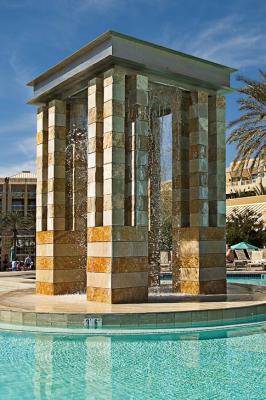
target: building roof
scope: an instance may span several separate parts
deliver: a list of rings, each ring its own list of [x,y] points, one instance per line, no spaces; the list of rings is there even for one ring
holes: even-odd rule
[[[230,73],[235,71],[235,69],[180,52],[123,34],[112,31],[108,31],[97,38],[29,82],[28,85],[33,86],[34,92],[34,97],[28,102],[31,104],[36,104],[49,101],[55,98],[55,93],[58,97],[62,91],[62,87],[66,88],[71,91],[74,79],[79,89],[92,77],[115,64],[123,65],[145,73],[152,73],[161,76],[167,76],[182,82],[188,82],[205,87],[210,87],[215,90],[220,89],[228,90],[230,86]]]
[[[30,171],[23,171],[19,172],[19,173],[9,177],[12,179],[35,179],[37,178],[36,174],[35,174]]]

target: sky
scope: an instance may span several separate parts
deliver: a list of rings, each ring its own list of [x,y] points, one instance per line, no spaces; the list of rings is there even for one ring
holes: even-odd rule
[[[0,176],[10,176],[22,170],[35,170],[35,142],[36,124],[35,119],[36,107],[25,104],[32,95],[32,89],[26,86],[27,82],[72,53],[102,33],[110,29],[130,35],[200,57],[240,69],[232,78],[232,86],[236,88],[240,84],[235,80],[238,73],[254,78],[258,78],[258,69],[266,70],[266,0],[260,0],[127,0],[0,0]],[[227,122],[238,116],[237,102],[238,94],[234,93],[227,96]],[[227,146],[227,166],[234,157],[234,146]]]

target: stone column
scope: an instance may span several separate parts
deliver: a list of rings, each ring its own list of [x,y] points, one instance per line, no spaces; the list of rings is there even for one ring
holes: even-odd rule
[[[225,205],[226,195],[225,158],[225,100],[223,96],[210,96],[209,99],[209,175],[208,179],[209,189],[209,218],[210,226],[225,228],[226,212],[226,203]]]
[[[42,107],[38,109],[37,116],[37,178],[36,201],[36,228],[37,232],[47,230],[47,196],[48,168],[48,112],[47,107]]]
[[[149,147],[148,126],[148,78],[141,75],[127,77],[126,94],[126,100],[127,104],[126,115],[126,130],[125,134],[126,138],[126,190],[125,213],[126,225],[139,225],[148,226],[148,151]]]
[[[208,188],[210,184],[209,176],[212,165],[208,159],[210,154],[212,154],[212,149],[207,147],[212,143],[209,138],[208,131],[210,126],[210,116],[208,117],[208,94],[202,91],[191,93],[191,103],[189,113],[189,227],[180,227],[179,232],[179,249],[177,262],[179,269],[179,283],[176,287],[183,293],[202,294],[213,294],[225,292],[225,273],[224,266],[217,266],[215,254],[220,254],[225,251],[224,230],[216,227],[209,227],[209,193]],[[212,156],[217,163],[217,153]],[[214,210],[211,217],[217,212]]]
[[[65,102],[58,100],[54,100],[49,103],[48,118],[48,195],[47,218],[47,231],[37,232],[37,252],[36,291],[40,294],[48,294],[53,295],[58,294],[73,293],[82,290],[85,284],[85,271],[80,268],[79,259],[82,254],[82,250],[76,245],[77,237],[76,231],[69,234],[65,229],[65,186],[66,130],[66,107]]]
[[[87,294],[88,300],[110,303],[125,303],[147,301],[147,225],[125,226],[125,101],[125,72],[121,69],[115,67],[104,74],[103,145],[103,226],[88,227],[88,253]],[[96,198],[97,181],[91,186],[92,192]],[[142,133],[147,136],[146,125]],[[96,156],[93,152],[93,161]],[[138,130],[141,126],[136,124]],[[142,151],[140,146],[138,152]]]
[[[189,227],[189,127],[188,123],[189,119],[189,107],[190,97],[188,92],[177,91],[175,97],[172,107],[172,247],[172,263],[173,285],[174,291],[179,292],[181,291],[181,282],[180,277],[182,264],[180,264],[181,259],[180,254],[180,245],[181,229]]]
[[[96,78],[89,81],[88,94],[88,181],[87,220],[87,226],[89,227],[102,226],[103,222],[103,80],[100,78]]]

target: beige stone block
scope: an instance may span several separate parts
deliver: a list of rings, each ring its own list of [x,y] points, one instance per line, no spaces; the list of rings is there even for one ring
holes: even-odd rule
[[[123,133],[125,128],[124,126],[125,122],[125,121],[124,117],[120,116],[110,116],[105,118],[104,117],[103,126],[103,132],[106,133],[112,131]]]
[[[40,282],[44,282],[53,283],[54,281],[54,271],[52,270],[41,270],[37,269],[36,272],[36,281]]]
[[[65,218],[47,218],[47,229],[50,230],[65,230]]]
[[[125,111],[125,107],[124,100],[120,101],[115,99],[114,99],[104,102],[104,106],[103,113],[104,118],[106,118],[112,116],[119,116],[124,117]]]
[[[102,182],[89,182],[87,186],[87,191],[88,197],[92,198],[93,197],[97,197],[101,195],[103,190],[102,188],[103,184]]]
[[[124,83],[120,84],[109,84],[109,85],[104,87],[104,102],[106,102],[110,100],[113,100],[124,101],[125,97],[125,87]]]
[[[119,193],[117,193],[113,195],[105,195],[104,197],[103,208],[104,210],[108,210],[124,208],[124,195]]]
[[[125,182],[123,174],[121,177],[117,178],[107,179],[103,181],[103,189],[104,195],[114,194],[119,193],[124,193],[125,189]]]
[[[66,142],[64,139],[60,139],[56,138],[54,139],[48,140],[48,154],[51,153],[65,153],[66,147]],[[56,158],[56,155],[55,156]]]
[[[65,192],[49,192],[47,196],[47,204],[60,204],[64,205],[65,203]]]
[[[57,178],[65,179],[65,166],[49,165],[48,168],[48,179]]]
[[[109,273],[101,273],[87,272],[87,287],[106,288],[111,288],[111,283],[112,275]]]
[[[110,131],[112,132],[106,132],[103,137],[103,148],[106,149],[111,147],[115,147],[124,148],[125,144],[125,133]]]
[[[96,257],[100,255],[102,257],[112,257],[113,251],[111,242],[89,242],[91,243],[87,243],[87,252],[88,256]]]
[[[48,128],[53,127],[51,126],[61,127],[65,127],[66,125],[66,114],[63,113],[53,112],[49,110],[48,123]]]
[[[113,165],[116,164],[124,164],[125,162],[125,149],[120,147],[112,147],[104,149],[103,156],[103,160],[104,164],[107,164],[112,163]]]
[[[125,219],[124,213],[124,209],[119,209],[121,210],[113,209],[115,210],[111,210],[103,211],[103,224],[104,226],[115,225],[124,225],[124,217]]]
[[[52,256],[54,255],[54,251],[53,244],[38,244],[36,247],[36,255],[37,257]]]
[[[47,214],[48,218],[65,218],[65,205],[63,204],[49,204],[47,208]]]

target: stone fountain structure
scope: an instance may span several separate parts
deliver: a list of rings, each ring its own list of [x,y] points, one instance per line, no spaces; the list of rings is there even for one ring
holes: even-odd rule
[[[149,243],[149,237],[156,236],[156,215],[154,209],[160,188],[154,171],[159,169],[153,156],[157,146],[158,119],[167,114],[172,114],[172,197],[173,265],[173,289],[184,293],[201,294],[226,293],[225,240],[225,94],[230,91],[230,75],[233,69],[114,32],[110,30],[30,82],[35,96],[28,102],[39,106],[37,114],[37,227],[36,290],[38,294],[55,295],[87,291],[88,301],[111,303],[148,302],[148,284],[156,284],[156,277],[149,270],[149,262],[158,251],[157,243]]]

